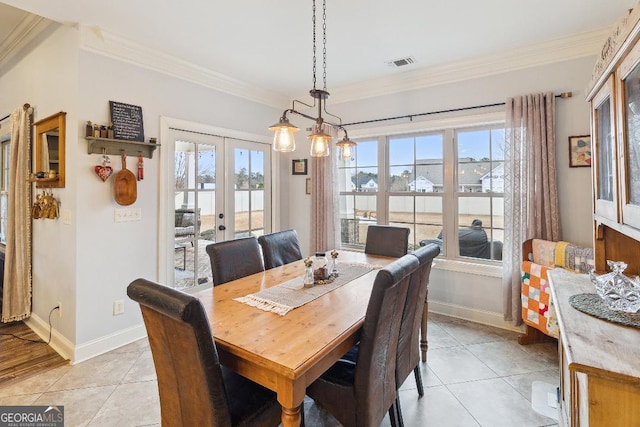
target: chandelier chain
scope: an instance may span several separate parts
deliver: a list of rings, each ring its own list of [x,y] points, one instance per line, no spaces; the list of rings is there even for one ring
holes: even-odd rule
[[[313,65],[312,69],[313,81],[313,89],[316,90],[316,4],[315,0],[313,0],[312,7],[312,11],[313,33]]]
[[[326,70],[327,66],[326,43],[326,0],[323,0],[323,83],[324,87],[322,88],[326,91],[327,90],[326,75],[327,75]]]

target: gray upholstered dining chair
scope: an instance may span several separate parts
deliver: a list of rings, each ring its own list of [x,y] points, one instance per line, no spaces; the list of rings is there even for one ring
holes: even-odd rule
[[[303,258],[299,240],[296,231],[292,229],[259,236],[258,241],[262,248],[265,267],[266,270],[296,261]]]
[[[214,286],[215,286],[253,274],[264,271],[264,263],[261,249],[256,237],[248,237],[238,239],[213,243],[206,246],[206,251],[210,258]]]
[[[371,225],[368,226],[364,253],[368,254],[395,257],[400,257],[407,254],[408,250],[408,243],[410,228],[381,225]]]
[[[412,273],[409,287],[400,324],[400,329],[398,341],[396,368],[396,386],[398,390],[413,370],[419,396],[423,397],[424,393],[423,385],[419,366],[420,358],[419,339],[421,322],[427,296],[429,279],[433,260],[440,252],[439,246],[435,244],[427,244],[408,255],[415,256],[419,262],[419,267]],[[403,426],[403,422],[399,398],[396,402],[397,418],[399,426]]]
[[[275,393],[221,366],[206,314],[200,301],[192,295],[143,279],[137,279],[128,286],[127,293],[130,298],[139,303],[145,324],[156,371],[160,402],[161,426],[278,426],[281,420],[281,405],[277,402]]]
[[[393,426],[395,423],[395,403],[397,395],[395,367],[400,321],[412,272],[418,268],[419,262],[415,256],[407,255],[389,264],[378,272],[375,279],[360,336],[359,344],[307,388],[307,394],[320,406],[326,409],[344,426],[376,426],[380,424],[388,411]]]

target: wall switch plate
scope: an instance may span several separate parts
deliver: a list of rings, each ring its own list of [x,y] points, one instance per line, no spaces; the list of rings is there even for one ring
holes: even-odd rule
[[[114,222],[119,222],[140,221],[141,219],[141,208],[116,208],[114,211]]]
[[[119,315],[124,313],[124,300],[115,300],[113,304],[113,315]]]

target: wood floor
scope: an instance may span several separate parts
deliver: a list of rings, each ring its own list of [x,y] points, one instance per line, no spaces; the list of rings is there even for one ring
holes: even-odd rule
[[[0,387],[16,382],[51,369],[68,363],[49,346],[44,342],[27,326],[22,322],[14,322],[8,324],[0,323],[0,359]],[[22,338],[38,341],[37,343],[23,340],[5,334],[12,334]]]

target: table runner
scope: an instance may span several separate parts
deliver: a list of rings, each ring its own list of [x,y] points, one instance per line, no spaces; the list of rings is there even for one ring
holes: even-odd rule
[[[265,311],[270,311],[283,316],[293,309],[306,304],[335,289],[340,287],[353,280],[375,269],[383,268],[382,266],[362,263],[339,263],[340,269],[339,274],[332,283],[320,285],[316,285],[310,289],[303,286],[303,276],[297,277],[281,284],[270,288],[265,289],[259,292],[234,299],[236,301],[253,306]]]

